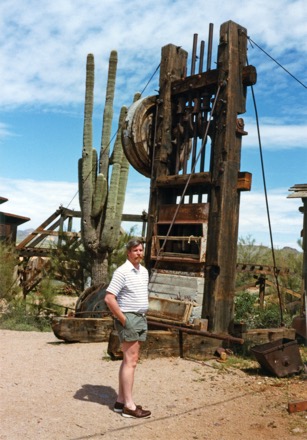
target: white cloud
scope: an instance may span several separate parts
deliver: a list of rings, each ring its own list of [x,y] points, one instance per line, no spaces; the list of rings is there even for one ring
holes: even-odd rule
[[[287,123],[283,124],[277,123],[267,123],[264,118],[264,122],[260,121],[260,136],[262,145],[269,150],[281,150],[297,148],[302,148],[307,150],[307,125],[305,124],[300,125]],[[248,136],[243,138],[243,145],[249,147],[259,147],[257,128],[256,124],[249,119],[245,119],[245,128],[248,132]]]
[[[77,189],[77,185],[73,183],[61,182],[26,180],[20,180],[0,178],[0,192],[1,196],[5,197],[9,200],[0,207],[1,211],[7,212],[26,217],[30,217],[31,221],[27,222],[22,225],[21,229],[37,228],[58,209],[60,205],[72,209],[79,210],[78,195],[74,199]]]
[[[4,204],[0,205],[1,212],[7,212],[30,218],[31,220],[22,225],[21,229],[37,228],[61,206],[78,211],[80,210],[79,201],[78,186],[76,183],[48,181],[37,181],[29,179],[23,180],[9,179],[0,177],[0,196],[7,198],[9,200]],[[129,182],[127,188],[124,210],[125,214],[142,214],[143,210],[148,211],[149,179],[143,179],[136,182]]]
[[[271,245],[270,240],[269,217],[271,226],[274,247],[280,248],[287,246],[300,249],[297,245],[297,241],[300,237],[303,224],[303,215],[297,210],[302,204],[301,199],[288,199],[287,197],[290,193],[287,188],[278,188],[268,192],[268,213],[264,193],[256,192],[255,191],[241,193],[239,235],[243,237],[250,235],[255,238],[258,244]]]
[[[0,141],[5,138],[11,136],[13,136],[13,134],[9,125],[0,122]]]
[[[144,84],[144,77],[148,77],[159,62],[161,47],[169,43],[178,44],[190,51],[194,33],[199,33],[199,39],[207,39],[209,21],[215,24],[215,48],[217,43],[219,25],[226,21],[233,20],[248,28],[248,33],[261,45],[265,42],[274,55],[283,57],[294,51],[302,56],[296,56],[298,67],[307,51],[306,24],[306,9],[304,0],[271,2],[256,0],[243,7],[240,1],[234,0],[227,2],[219,0],[205,6],[202,0],[196,0],[189,4],[185,0],[169,1],[162,0],[153,2],[149,5],[141,0],[118,1],[78,0],[39,0],[11,0],[1,2],[0,9],[2,43],[0,49],[1,58],[0,79],[2,105],[45,104],[58,105],[75,103],[83,100],[86,55],[91,52],[95,54],[99,72],[97,76],[97,91],[104,90],[108,55],[113,48],[119,51],[119,74],[130,94],[139,89],[136,84]],[[257,59],[262,63],[268,60],[257,53]],[[296,64],[290,66],[295,69]]]

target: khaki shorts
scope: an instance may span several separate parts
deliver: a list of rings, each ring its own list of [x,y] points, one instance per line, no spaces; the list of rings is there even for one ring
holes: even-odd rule
[[[147,335],[147,319],[145,314],[140,314],[132,312],[123,312],[126,317],[126,322],[124,327],[116,318],[115,323],[115,327],[118,333],[119,339],[121,343],[125,341],[128,342],[138,341],[145,342]]]

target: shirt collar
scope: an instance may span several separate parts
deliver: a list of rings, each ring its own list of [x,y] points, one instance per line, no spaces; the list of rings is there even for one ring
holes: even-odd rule
[[[136,269],[134,265],[133,265],[127,258],[126,263],[128,266],[130,270],[134,270],[135,272],[139,272],[140,268],[140,267],[139,265],[139,269]]]

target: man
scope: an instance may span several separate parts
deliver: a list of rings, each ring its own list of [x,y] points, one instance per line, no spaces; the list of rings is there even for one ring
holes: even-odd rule
[[[148,309],[148,270],[140,264],[144,253],[143,244],[140,239],[134,238],[129,241],[126,246],[127,250],[127,259],[125,263],[115,270],[111,281],[107,289],[105,298],[105,302],[115,318],[115,327],[118,332],[119,338],[122,346],[123,358],[119,372],[119,384],[118,397],[113,410],[120,413],[125,417],[141,418],[150,417],[151,412],[134,403],[132,395],[134,380],[135,369],[138,361],[141,342],[146,340],[147,330],[147,324],[146,313]]]

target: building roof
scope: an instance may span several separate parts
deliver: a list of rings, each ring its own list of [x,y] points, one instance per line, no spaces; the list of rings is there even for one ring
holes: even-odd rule
[[[0,196],[0,204],[5,203],[7,200],[8,202],[8,199]]]
[[[18,226],[19,225],[31,220],[30,218],[9,213],[1,212],[0,212],[2,219],[1,223],[8,224],[14,224]]]

